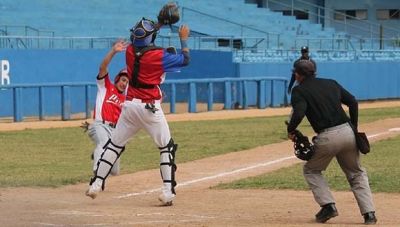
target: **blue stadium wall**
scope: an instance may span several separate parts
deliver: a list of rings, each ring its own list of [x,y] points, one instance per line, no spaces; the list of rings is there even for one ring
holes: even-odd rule
[[[7,70],[10,78],[9,85],[82,82],[89,83],[95,83],[99,65],[108,50],[7,50],[0,50],[0,61],[8,61],[9,67]],[[179,73],[171,73],[167,74],[167,79],[179,79],[229,77],[237,77],[236,68],[232,62],[232,52],[200,51],[192,50],[191,53],[192,60],[189,66],[185,68]],[[61,113],[61,88],[44,88],[45,116],[58,115]],[[23,89],[22,94],[22,111],[24,116],[37,116],[39,112],[39,90],[33,89]],[[71,87],[70,96],[71,102],[71,112],[76,113],[85,112],[85,87]],[[0,117],[9,117],[13,116],[13,93],[11,89],[0,89]],[[113,78],[116,73],[124,66],[125,61],[124,54],[121,53],[115,56],[109,67],[110,76]],[[177,101],[183,102],[187,100],[188,95],[188,87],[183,85],[177,85]],[[214,87],[219,91],[214,92],[217,102],[222,102],[222,84]],[[91,106],[94,106],[96,92],[96,88],[94,87],[90,90]],[[206,92],[201,93],[203,86],[198,86],[198,99],[202,100],[206,100]],[[166,87],[165,101],[169,101],[168,87]],[[4,79],[0,84],[8,83]]]
[[[366,100],[389,99],[400,98],[400,65],[398,62],[390,61],[356,61],[350,62],[326,61],[324,62],[317,62],[317,76],[323,78],[328,78],[337,80],[341,85],[349,91],[359,100]],[[292,66],[292,63],[243,63],[238,65],[238,72],[241,77],[252,76],[278,76],[290,78]],[[275,85],[275,103],[282,99],[282,84]],[[256,103],[256,98],[253,94],[251,97],[250,103]]]
[[[98,66],[107,50],[0,50],[0,60],[7,60],[9,64],[10,85],[74,82],[83,82],[94,83],[98,70]],[[392,61],[367,61],[347,62],[327,61],[325,62],[317,62],[318,68],[318,76],[337,80],[360,100],[370,100],[394,98],[400,98],[400,63]],[[190,66],[183,69],[181,73],[168,74],[167,79],[207,78],[226,77],[254,77],[265,76],[290,78],[292,63],[232,63],[232,52],[198,51],[191,51],[192,59]],[[45,116],[61,114],[61,93],[59,88],[48,88],[44,91],[45,97]],[[24,89],[22,95],[24,116],[38,116],[38,89]],[[3,88],[0,92],[0,117],[13,117],[13,107],[12,90]],[[84,88],[71,88],[71,113],[85,112]],[[284,84],[275,84],[272,93],[267,91],[267,95],[274,96],[274,105],[281,105],[285,91]],[[115,75],[124,65],[124,54],[119,54],[114,59],[109,68],[111,75]],[[248,105],[256,105],[255,83],[248,85],[249,96]],[[223,86],[217,86],[214,93],[216,102],[223,102]],[[187,101],[187,87],[179,88],[177,101]],[[198,87],[198,97],[199,101],[206,100],[205,93],[202,87]],[[242,102],[239,88],[233,98],[233,102]],[[96,91],[95,86],[91,91],[91,101],[93,107]],[[166,101],[168,102],[168,88],[167,89]]]

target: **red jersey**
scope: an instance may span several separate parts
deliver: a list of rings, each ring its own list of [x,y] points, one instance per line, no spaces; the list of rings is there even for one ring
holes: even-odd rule
[[[165,72],[175,72],[180,70],[180,68],[184,66],[184,54],[173,54],[169,53],[164,49],[154,49],[144,53],[140,60],[140,64],[138,77],[138,81],[140,84],[151,85],[155,86],[152,88],[137,88],[130,85],[129,86],[127,95],[127,99],[130,100],[134,98],[145,100],[159,100],[162,98],[162,94],[159,85],[164,81],[165,77]],[[127,66],[128,76],[131,81],[132,78],[132,72],[134,67],[135,57],[135,50],[133,45],[128,45],[126,52],[126,62]]]
[[[97,92],[95,108],[94,113],[94,120],[105,121],[112,122],[110,123],[116,124],[120,115],[121,111],[122,105],[126,98],[124,93],[119,93],[118,89],[112,84],[109,78],[108,74],[103,78],[97,80],[97,85],[98,89]]]

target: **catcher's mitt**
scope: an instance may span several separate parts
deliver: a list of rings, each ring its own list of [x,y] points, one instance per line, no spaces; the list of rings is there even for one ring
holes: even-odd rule
[[[303,135],[300,131],[296,130],[294,132],[295,136],[294,143],[294,153],[297,158],[307,161],[311,159],[311,158],[314,154],[315,153],[314,146],[311,142],[310,144],[308,137]]]
[[[164,5],[159,12],[158,17],[157,15],[158,22],[159,24],[166,25],[171,25],[176,23],[179,21],[180,17],[178,6],[176,3],[172,2],[171,2]]]

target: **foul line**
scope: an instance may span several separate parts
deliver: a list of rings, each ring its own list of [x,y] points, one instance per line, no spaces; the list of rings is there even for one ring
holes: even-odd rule
[[[235,174],[257,168],[271,165],[291,159],[295,158],[295,156],[288,156],[290,157],[286,157],[267,162],[263,163],[260,163],[255,165],[242,168],[238,169],[232,171],[219,173],[219,174],[201,178],[180,183],[175,187],[178,187],[185,186],[204,181],[211,180],[217,178]],[[136,196],[143,195],[159,191],[162,189],[158,188],[157,189],[153,189],[141,192],[135,193],[131,193],[117,197],[118,199],[132,197],[132,196]]]
[[[193,184],[200,182],[214,179],[246,171],[261,167],[263,167],[271,165],[285,161],[290,159],[297,158],[294,156],[290,156],[282,158],[281,158],[274,160],[242,168],[227,172],[223,172],[215,175],[210,176],[192,180],[181,183],[176,186],[177,187],[185,186]],[[157,189],[153,189],[135,193],[131,193],[116,197],[117,198],[119,199],[126,198],[134,196],[138,196],[156,192],[161,191],[161,188],[155,188]],[[392,132],[396,132],[400,131],[400,128],[392,128],[387,131],[367,136],[369,139],[376,137],[391,133]]]

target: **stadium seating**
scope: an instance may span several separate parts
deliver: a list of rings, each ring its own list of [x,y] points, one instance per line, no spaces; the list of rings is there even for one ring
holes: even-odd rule
[[[197,41],[196,47],[206,49],[229,50],[236,49],[234,60],[257,62],[268,61],[291,61],[299,55],[298,48],[303,45],[309,46],[316,58],[323,60],[348,60],[368,59],[372,60],[383,59],[399,59],[398,55],[377,54],[373,55],[365,54],[356,58],[353,53],[358,56],[358,52],[346,52],[347,50],[372,49],[380,47],[377,42],[358,40],[350,37],[345,33],[336,31],[332,28],[324,28],[319,24],[313,24],[307,20],[297,20],[292,16],[284,16],[279,12],[274,12],[265,8],[257,8],[256,4],[248,4],[243,0],[231,0],[227,1],[205,0],[198,1],[188,0],[179,0],[178,3],[181,8],[181,23],[189,23],[193,34],[201,37]],[[67,0],[32,0],[28,1],[16,0],[1,0],[0,5],[1,12],[0,19],[0,35],[28,35],[82,37],[129,37],[129,29],[142,17],[155,19],[160,7],[168,1],[164,0],[148,0],[140,3],[130,0]],[[175,41],[171,43],[170,37],[176,36],[177,26],[172,31],[168,29],[161,29],[159,42],[163,45],[180,45]],[[1,25],[24,26],[30,26],[32,32],[28,34],[26,29],[15,30],[3,29]],[[326,54],[318,50],[336,50],[334,54]],[[286,50],[285,54],[281,54],[274,50]],[[255,49],[256,51],[247,51],[247,49]]]

